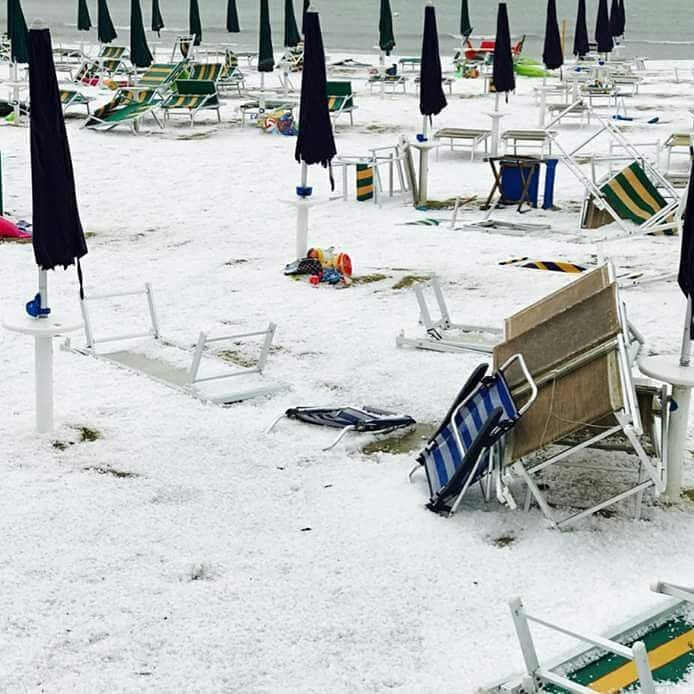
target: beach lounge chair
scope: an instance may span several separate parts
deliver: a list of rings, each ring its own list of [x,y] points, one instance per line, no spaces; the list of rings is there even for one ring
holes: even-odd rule
[[[268,434],[274,429],[278,422],[285,418],[294,419],[302,422],[341,430],[336,439],[329,445],[321,450],[326,451],[332,449],[350,432],[375,434],[380,435],[390,433],[399,429],[409,428],[417,424],[413,418],[369,406],[357,407],[349,406],[336,408],[306,407],[291,408],[275,420],[268,430]]]
[[[527,487],[526,509],[533,498],[553,526],[562,529],[586,517],[627,499],[635,499],[635,516],[640,517],[643,493],[651,488],[659,496],[665,489],[666,445],[669,422],[667,390],[646,385],[636,389],[632,368],[640,346],[634,344],[634,332],[627,321],[612,267],[607,265],[582,275],[569,285],[506,320],[505,341],[494,347],[494,364],[504,364],[511,355],[522,354],[539,390],[536,401],[507,440],[504,450],[504,462]],[[589,448],[609,451],[613,459],[591,455],[589,473],[580,465],[571,467],[571,482],[561,475],[556,465],[577,460],[575,455]],[[511,374],[508,380],[513,396],[526,390],[522,378]],[[579,509],[567,515],[555,509],[562,505]],[[543,482],[535,481],[540,474]]]
[[[187,71],[188,61],[184,61],[168,63],[154,63],[138,76],[137,81],[128,88],[134,89],[155,90],[160,97],[165,96],[172,86],[175,80]]]
[[[488,377],[486,364],[475,370],[456,398],[435,434],[429,440],[417,460],[417,466],[410,471],[410,481],[415,472],[424,467],[431,495],[427,507],[432,511],[451,515],[455,513],[471,485],[489,475],[485,498],[490,499],[492,473],[496,473],[496,489],[498,498],[503,502],[501,479],[501,439],[509,433],[535,400],[537,389],[521,355],[515,355]],[[523,374],[527,392],[521,397],[522,405],[518,407],[506,380],[506,372],[515,367]]]
[[[694,131],[690,132],[680,132],[671,134],[667,139],[663,145],[664,149],[667,150],[666,172],[670,172],[671,170],[672,156],[675,150],[680,150],[682,154],[689,156],[690,148],[694,142]]]
[[[288,48],[280,59],[278,64],[280,67],[284,66],[291,72],[299,72],[303,70],[304,56],[304,48],[303,41],[296,46]]]
[[[239,61],[238,57],[232,50],[227,48],[225,51],[225,60],[223,69],[218,81],[217,86],[219,91],[234,90],[237,92],[239,97],[242,96],[242,90],[245,90],[245,77],[239,66]]]
[[[172,50],[170,62],[174,63],[178,60],[193,60],[195,51],[195,34],[181,34],[176,37]]]
[[[122,125],[128,126],[133,132],[137,132],[141,121],[150,114],[161,129],[163,125],[157,116],[155,110],[162,103],[162,99],[154,89],[119,89],[111,101],[94,111],[86,120],[84,127],[96,130],[109,130]]]
[[[328,81],[326,84],[329,110],[334,123],[336,122],[343,113],[348,114],[350,119],[350,125],[354,125],[353,114],[357,107],[354,103],[354,97],[351,81]]]
[[[220,101],[217,89],[217,84],[223,69],[223,63],[205,63],[194,65],[190,70],[189,78],[175,80],[172,93],[167,97],[161,105],[167,120],[172,112],[179,111],[185,111],[189,116],[192,125],[196,117],[202,110],[212,110],[216,111],[218,122],[221,122]]]
[[[123,58],[126,51],[125,47],[119,46],[103,45],[100,50],[99,54],[94,58],[87,58],[78,69],[73,81],[79,84],[83,84],[89,86],[99,86],[105,77],[112,77],[118,74],[129,75],[132,71],[126,63]]]
[[[397,64],[393,64],[392,66],[386,69],[383,75],[379,73],[369,75],[368,82],[371,95],[375,88],[383,89],[384,92],[389,92],[394,95],[397,89],[402,88],[403,95],[406,91],[407,79],[404,75],[399,74],[397,70]]]
[[[512,150],[514,155],[517,155],[519,149],[528,150],[542,157],[552,155],[552,139],[550,133],[543,129],[510,129],[503,132],[500,138],[508,150]]]
[[[457,149],[462,149],[470,152],[470,159],[474,160],[478,152],[478,148],[483,147],[482,155],[486,156],[489,152],[488,148],[491,135],[491,130],[487,129],[446,128],[438,130],[434,134],[434,141],[448,140],[450,151],[454,151]],[[436,147],[436,154],[438,159],[441,144]]]
[[[485,326],[453,323],[439,278],[435,274],[428,282],[416,284],[413,288],[419,309],[419,321],[423,326],[426,335],[418,338],[407,338],[403,330],[396,338],[396,346],[401,347],[414,347],[420,349],[443,352],[464,352],[471,351],[486,354],[491,354],[495,345],[502,339],[502,329]],[[433,294],[439,318],[435,318],[432,310],[429,305],[428,294]]]
[[[61,89],[59,94],[64,115],[71,107],[85,106],[88,116],[90,113],[90,103],[95,99],[92,97],[86,96],[80,92],[73,90]]]

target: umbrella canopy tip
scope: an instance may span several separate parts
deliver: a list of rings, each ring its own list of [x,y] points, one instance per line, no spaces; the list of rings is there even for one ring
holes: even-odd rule
[[[35,18],[32,22],[30,28],[32,30],[40,30],[47,29],[48,25],[46,21],[41,18]]]

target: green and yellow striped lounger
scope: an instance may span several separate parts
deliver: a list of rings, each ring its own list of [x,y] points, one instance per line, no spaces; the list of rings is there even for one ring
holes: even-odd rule
[[[63,113],[66,113],[68,109],[74,106],[85,106],[88,114],[90,113],[90,103],[94,100],[92,97],[88,97],[77,91],[73,90],[63,89],[59,93],[61,104],[63,109]]]
[[[161,106],[165,113],[167,118],[172,111],[186,111],[193,123],[196,115],[203,110],[216,110],[218,119],[221,123],[220,106],[220,101],[217,88],[217,83],[223,71],[223,65],[219,63],[212,63],[208,64],[197,64],[190,69],[190,75],[188,79],[176,79],[173,92],[166,98]]]
[[[620,218],[632,221],[638,225],[642,225],[650,221],[662,210],[668,206],[667,202],[648,178],[639,163],[634,162],[602,186],[600,191],[606,201]]]
[[[122,89],[117,92],[112,101],[97,109],[87,120],[85,124],[86,128],[109,130],[119,125],[127,124],[134,130],[141,119],[153,112],[155,108],[161,104],[161,99],[154,90],[136,89]]]

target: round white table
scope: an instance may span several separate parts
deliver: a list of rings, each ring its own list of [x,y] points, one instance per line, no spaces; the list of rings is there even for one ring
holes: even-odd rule
[[[81,319],[74,316],[49,315],[41,318],[33,318],[24,313],[15,313],[4,317],[2,324],[5,329],[12,332],[33,336],[35,341],[36,417],[36,428],[39,433],[46,433],[52,430],[53,426],[53,338],[68,333],[82,329],[83,323]]]
[[[680,366],[675,355],[661,355],[652,357],[643,358],[639,363],[639,367],[642,373],[654,379],[672,385],[672,398],[676,405],[676,409],[670,413],[670,423],[667,444],[667,481],[665,494],[673,503],[681,498],[682,486],[682,472],[686,442],[692,388],[694,388],[694,366]],[[662,405],[667,407],[667,402]]]

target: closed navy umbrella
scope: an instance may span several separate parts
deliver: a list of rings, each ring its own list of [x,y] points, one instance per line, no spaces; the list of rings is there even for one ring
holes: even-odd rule
[[[7,7],[7,29],[11,44],[11,57],[13,63],[25,63],[29,62],[28,31],[20,0],[8,0]]]
[[[579,58],[582,58],[589,53],[590,49],[586,17],[586,5],[585,0],[578,0],[578,7],[574,39],[573,54]]]
[[[77,27],[79,31],[89,31],[92,27],[91,20],[86,0],[79,0],[78,5],[78,14]]]
[[[190,0],[189,11],[189,32],[191,35],[195,35],[194,45],[197,46],[201,44],[203,32],[198,1],[199,0]]]
[[[307,199],[312,192],[307,183],[309,165],[318,164],[328,168],[336,154],[336,149],[328,103],[325,55],[318,13],[309,10],[305,15],[304,28],[304,57],[303,76],[301,88],[298,136],[295,151],[295,160],[301,164],[301,184],[298,188],[296,254],[297,258],[305,257],[307,249],[308,211],[309,204]]]
[[[285,0],[284,25],[284,47],[295,47],[299,44],[301,40],[295,16],[293,4],[293,0]]]
[[[694,298],[694,166],[690,176],[686,208],[682,230],[682,237],[678,281],[679,286],[688,301],[688,315],[687,322],[688,332],[686,329],[682,349],[682,364],[688,366],[691,340],[694,336],[691,319],[692,302]],[[694,163],[694,151],[690,150],[692,155],[692,160]]]
[[[563,54],[557,17],[556,0],[547,0],[546,24],[544,41],[543,60],[545,67],[549,70],[555,70],[561,68],[563,64]]]
[[[103,44],[108,44],[118,37],[108,8],[106,0],[98,0],[97,11],[97,26],[98,40]]]
[[[506,2],[500,2],[498,7],[497,22],[497,30],[496,34],[492,77],[495,90],[497,94],[510,92],[515,90],[515,77],[507,6]]]
[[[238,13],[236,4],[236,0],[228,0],[227,6],[226,25],[227,32],[232,33],[240,33],[240,27]]]
[[[268,0],[260,0],[260,13],[259,44],[258,61],[257,70],[262,73],[271,72],[274,70],[274,52],[272,42]]]
[[[305,33],[305,16],[310,6],[310,0],[303,0],[302,17],[302,21],[301,32],[303,36]]]
[[[130,46],[130,60],[136,67],[143,68],[149,67],[153,61],[153,57],[148,46],[144,26],[140,0],[131,0]]]
[[[624,0],[619,0],[619,22],[620,36],[624,36],[626,29],[626,14],[625,9]]]
[[[470,18],[468,0],[462,0],[461,6],[460,25],[460,32],[464,39],[468,38],[472,33],[473,29]]]
[[[610,33],[613,38],[621,36],[620,21],[619,4],[619,0],[612,0],[611,4],[610,13]]]
[[[161,12],[159,4],[159,0],[152,0],[152,14],[151,29],[159,35],[161,30],[165,27],[164,21]]]
[[[598,14],[596,23],[595,38],[597,45],[597,52],[605,54],[610,53],[614,47],[613,39],[611,34],[607,0],[599,0]]]

